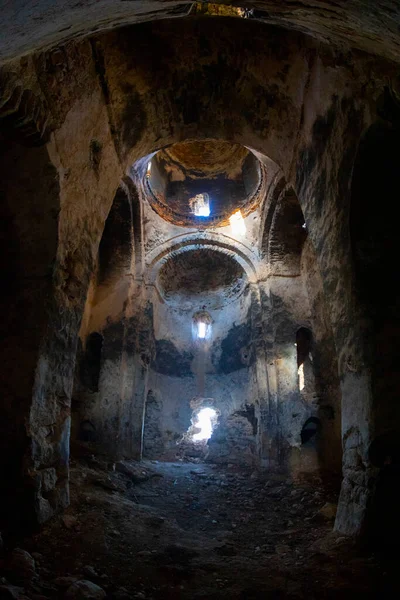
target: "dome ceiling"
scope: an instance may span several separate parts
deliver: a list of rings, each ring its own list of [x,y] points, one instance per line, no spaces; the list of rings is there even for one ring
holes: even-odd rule
[[[161,268],[158,275],[158,287],[167,302],[185,310],[190,310],[203,308],[208,309],[216,309],[238,297],[244,290],[248,282],[247,277],[242,267],[231,255],[219,250],[199,246],[199,247],[175,253],[168,258]]]
[[[263,167],[254,154],[242,146],[223,141],[209,139],[200,141],[191,140],[176,144],[161,150],[151,159],[145,181],[148,199],[154,210],[165,219],[178,225],[202,227],[227,224],[228,220],[232,213],[239,209],[245,214],[254,209],[260,200],[260,193],[264,176]]]

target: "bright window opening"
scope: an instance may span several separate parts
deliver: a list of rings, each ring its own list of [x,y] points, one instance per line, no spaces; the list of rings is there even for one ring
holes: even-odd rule
[[[216,416],[216,411],[211,408],[205,408],[200,410],[197,416],[197,419],[194,425],[196,429],[200,429],[200,431],[193,435],[193,441],[200,441],[207,440],[211,437],[213,429],[213,425],[212,420],[215,420]]]
[[[241,235],[245,235],[246,231],[246,228],[243,217],[240,210],[237,211],[231,215],[229,219],[233,234]]]
[[[209,196],[206,192],[202,194],[198,194],[193,198],[189,200],[189,204],[195,216],[206,217],[210,216],[210,201]]]
[[[305,365],[301,364],[298,369],[299,381],[299,388],[301,392],[304,388],[305,384],[304,370],[304,366]]]
[[[204,339],[206,336],[206,323],[202,322],[199,322],[198,325],[198,338],[200,339]]]

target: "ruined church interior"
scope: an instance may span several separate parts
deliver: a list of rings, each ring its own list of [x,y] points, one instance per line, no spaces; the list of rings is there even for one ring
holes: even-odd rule
[[[399,0],[248,0],[238,5],[170,0],[15,0],[0,2],[0,236],[2,275],[0,442],[0,599],[29,600],[323,600],[399,598],[400,553],[400,312],[397,221],[382,205],[396,205],[400,187],[400,6]]]

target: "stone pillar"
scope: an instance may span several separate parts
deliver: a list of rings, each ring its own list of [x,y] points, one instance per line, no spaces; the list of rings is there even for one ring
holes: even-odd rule
[[[271,408],[270,405],[270,386],[265,345],[265,338],[263,326],[263,319],[261,299],[258,284],[254,284],[252,292],[251,317],[252,336],[253,348],[256,356],[255,365],[258,390],[258,401],[256,407],[256,416],[258,420],[258,432],[257,432],[260,466],[267,467],[270,465],[269,454],[269,418]]]
[[[60,288],[55,292],[54,277],[58,242],[58,214],[60,207],[60,193],[57,170],[52,163],[45,147],[29,148],[10,140],[3,140],[0,158],[0,172],[1,220],[4,226],[1,231],[0,242],[3,265],[3,292],[0,301],[3,318],[2,345],[0,350],[2,394],[0,406],[0,452],[2,467],[1,495],[6,504],[2,512],[6,526],[29,526],[42,522],[56,510],[68,503],[68,491],[66,481],[68,473],[69,408],[78,318],[74,305]]]

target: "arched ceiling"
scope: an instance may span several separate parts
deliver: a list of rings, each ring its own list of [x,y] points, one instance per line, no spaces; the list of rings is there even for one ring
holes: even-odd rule
[[[88,0],[84,2],[73,0],[38,0],[34,3],[30,0],[14,0],[1,3],[2,33],[0,44],[0,62],[43,48],[62,43],[68,40],[130,24],[166,18],[189,17],[196,12],[193,3],[155,0]],[[296,0],[254,0],[239,2],[242,7],[254,10],[253,17],[270,24],[298,31],[343,48],[356,48],[397,61],[400,59],[400,2],[392,0],[338,0],[334,1]]]
[[[245,214],[251,211],[260,201],[260,192],[264,169],[254,154],[240,145],[218,140],[208,139],[206,140],[192,140],[174,144],[158,152],[149,163],[149,170],[145,178],[146,195],[154,210],[165,219],[178,225],[194,226],[202,228],[212,225],[227,224],[230,216],[239,209]],[[203,213],[198,212],[202,207]]]
[[[218,249],[198,246],[194,248],[184,249],[172,253],[160,268],[157,280],[158,287],[166,302],[184,310],[217,309],[238,297],[244,290],[248,282],[247,276],[242,266],[235,259],[231,253]]]

